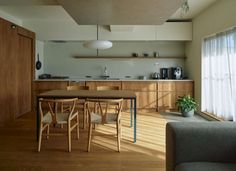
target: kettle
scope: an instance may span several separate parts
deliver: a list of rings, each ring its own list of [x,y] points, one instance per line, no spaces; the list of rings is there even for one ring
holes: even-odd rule
[[[160,74],[156,72],[155,71],[152,75],[152,79],[160,79]]]

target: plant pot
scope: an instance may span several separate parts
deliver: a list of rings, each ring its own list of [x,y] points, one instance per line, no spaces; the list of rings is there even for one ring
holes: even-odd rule
[[[187,111],[183,110],[181,110],[182,116],[185,117],[192,117],[194,114],[194,110]]]

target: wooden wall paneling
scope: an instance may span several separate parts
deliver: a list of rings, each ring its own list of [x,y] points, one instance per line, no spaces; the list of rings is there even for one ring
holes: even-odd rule
[[[4,118],[0,121],[5,122],[13,119],[27,112],[30,112],[32,108],[32,98],[33,92],[32,88],[34,72],[33,73],[34,59],[35,34],[10,22],[0,18],[1,25],[0,36],[1,43],[0,41],[1,54],[0,61],[2,65],[1,70],[0,78],[2,82],[0,89],[1,103],[1,109],[0,118]]]

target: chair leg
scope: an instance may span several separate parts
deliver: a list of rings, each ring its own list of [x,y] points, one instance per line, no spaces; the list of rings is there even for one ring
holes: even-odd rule
[[[49,123],[47,126],[47,134],[46,138],[49,139]]]
[[[68,123],[68,152],[71,152],[71,134],[70,123]]]
[[[77,126],[76,125],[77,129],[76,127],[77,132],[77,139],[79,139],[79,115],[77,115],[77,124],[76,122]]]
[[[40,124],[39,137],[38,148],[38,152],[40,152],[41,148],[42,134],[42,129],[43,125],[41,124]]]
[[[87,119],[87,111],[85,107],[83,109],[83,129],[87,128],[86,127]]]
[[[117,123],[116,127],[117,129],[117,142],[118,152],[120,152],[120,148],[121,144],[120,146],[121,134],[121,127],[120,123]]]
[[[93,127],[94,131],[96,128],[96,124],[94,122]]]
[[[89,123],[88,137],[87,151],[89,152],[90,150],[91,139],[92,129],[92,125],[93,124]]]

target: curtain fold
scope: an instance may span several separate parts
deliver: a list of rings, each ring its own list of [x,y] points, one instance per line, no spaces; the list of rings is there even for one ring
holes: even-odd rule
[[[236,29],[232,29],[232,30],[204,39],[202,46],[202,98],[201,111],[208,112],[214,114],[219,117],[223,118],[227,120],[231,120],[236,121],[236,60]]]

